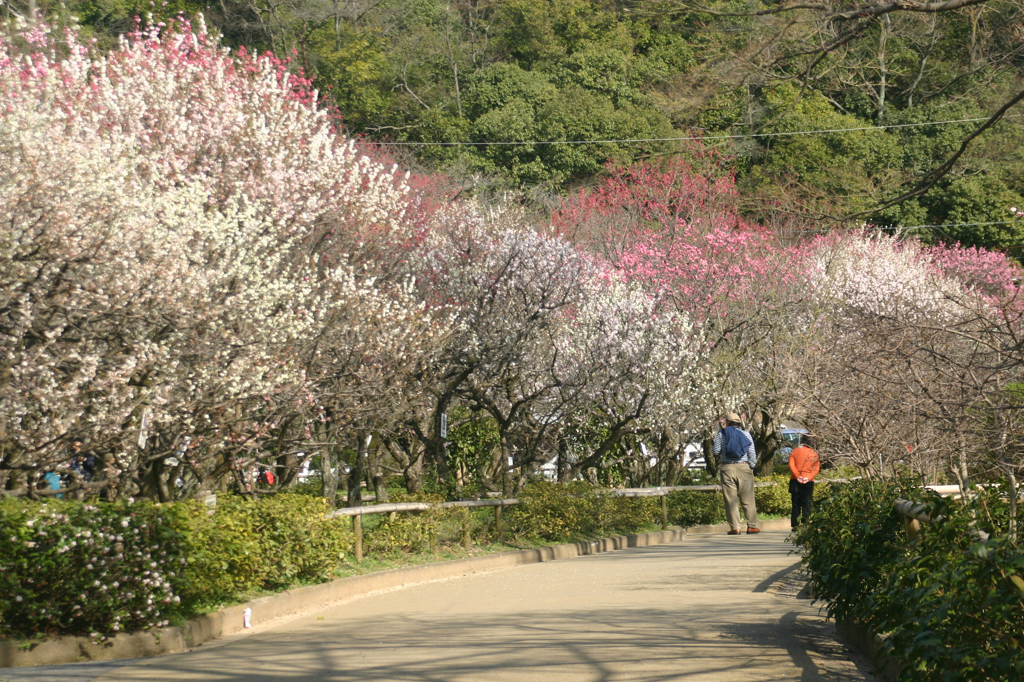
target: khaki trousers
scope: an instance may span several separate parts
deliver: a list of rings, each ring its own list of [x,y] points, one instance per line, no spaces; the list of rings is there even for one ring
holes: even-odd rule
[[[720,466],[720,478],[724,494],[727,520],[732,530],[741,530],[741,521],[738,504],[742,503],[746,514],[748,528],[758,528],[758,522],[755,503],[754,488],[754,476],[752,470],[746,462],[725,464]]]

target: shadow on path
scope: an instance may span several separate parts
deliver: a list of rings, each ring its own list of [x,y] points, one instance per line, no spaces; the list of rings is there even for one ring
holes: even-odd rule
[[[188,652],[144,660],[60,666],[50,678],[40,669],[11,669],[10,682],[164,681],[227,682],[381,682],[527,682],[623,681],[628,682],[776,682],[780,680],[861,682],[872,679],[851,662],[811,602],[773,595],[775,582],[790,580],[800,565],[780,532],[745,537],[699,536],[668,545],[631,549],[468,576],[366,596],[248,634],[229,638]]]

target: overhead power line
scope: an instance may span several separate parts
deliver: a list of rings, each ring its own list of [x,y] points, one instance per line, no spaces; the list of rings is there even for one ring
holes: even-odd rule
[[[595,139],[587,140],[536,140],[532,141],[434,142],[407,141],[403,142],[381,142],[373,141],[373,144],[384,146],[440,146],[445,147],[468,146],[521,146],[544,145],[571,145],[611,143],[618,144],[691,141],[728,140],[853,132],[875,130],[885,130],[965,123],[975,123],[990,120],[987,117],[952,120],[832,129],[827,129],[727,135],[700,135],[660,138]],[[1024,117],[1023,113],[1003,117],[1016,118]]]
[[[900,226],[900,229],[909,230],[909,229],[930,228],[957,227],[982,226],[1012,224],[1024,224],[1023,220],[1011,220],[1007,221],[996,221],[986,222],[964,223],[931,224],[927,225]]]
[[[959,227],[987,226],[992,225],[1015,224],[1024,224],[1024,220],[1009,220],[1007,221],[1001,221],[961,223],[927,224],[906,226],[897,224],[873,225],[864,225],[850,229],[881,230],[906,230],[930,228]]]
[[[967,227],[1012,224],[1019,224],[1024,225],[1024,220],[1012,220],[1008,221],[977,222],[973,223],[950,223],[938,224],[916,225],[907,226],[896,224],[887,224],[879,225],[875,224],[863,225],[849,228],[854,231],[862,230],[881,231],[903,231],[928,228],[932,229],[939,228],[937,229],[952,227]],[[810,234],[818,234],[821,230],[811,229],[801,229],[796,231],[797,233]]]

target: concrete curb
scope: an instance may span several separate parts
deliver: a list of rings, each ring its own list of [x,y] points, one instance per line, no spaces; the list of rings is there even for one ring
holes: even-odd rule
[[[116,636],[97,644],[87,638],[68,636],[24,643],[12,640],[0,640],[0,668],[9,668],[146,657],[183,651],[206,642],[243,631],[243,611],[252,609],[251,622],[257,624],[300,613],[372,592],[481,573],[522,565],[679,541],[690,535],[727,532],[728,524],[689,527],[674,527],[663,531],[605,538],[593,541],[566,544],[405,568],[340,579],[317,585],[298,588],[226,608],[191,620],[185,625]],[[761,521],[762,530],[789,530],[789,520]]]
[[[884,639],[864,624],[851,620],[843,620],[836,623],[837,633],[855,649],[869,658],[875,665],[874,675],[888,682],[896,682],[898,678],[899,668],[898,664],[885,653]]]
[[[685,529],[688,534],[704,534],[723,533],[729,530],[728,524],[715,524],[709,525],[692,526]],[[789,519],[773,519],[771,520],[761,520],[759,524],[760,529],[766,531],[791,530],[791,523]]]

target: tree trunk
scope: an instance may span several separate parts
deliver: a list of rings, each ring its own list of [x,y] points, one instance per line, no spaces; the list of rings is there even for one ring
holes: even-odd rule
[[[719,457],[713,453],[714,436],[708,433],[702,440],[702,444],[707,472],[713,477],[717,478],[719,467]]]
[[[512,472],[514,462],[511,447],[508,441],[507,434],[502,430],[499,435],[500,439],[501,457],[502,485],[503,495],[507,498],[513,496],[513,483]]]
[[[386,445],[393,458],[402,467],[406,490],[410,494],[416,494],[422,492],[423,486],[422,478],[423,474],[423,461],[424,449],[422,444],[417,439],[404,437],[399,439],[386,441]]]
[[[348,506],[353,507],[357,507],[362,505],[362,483],[366,473],[368,472],[368,449],[373,435],[361,432],[357,438],[357,453],[355,462],[350,475],[350,480],[352,483],[349,488],[348,495]]]
[[[411,459],[409,465],[403,468],[403,473],[406,489],[409,494],[420,494],[423,490],[423,460],[422,453],[418,453],[415,457]]]
[[[481,459],[479,466],[478,473],[480,477],[482,487],[488,490],[495,491],[496,485],[495,481],[499,478],[503,467],[502,462],[502,453],[500,445],[491,449],[491,456],[489,461]]]
[[[559,482],[565,482],[567,479],[568,467],[568,454],[569,442],[563,433],[558,435],[557,442],[556,473],[556,480]]]
[[[285,444],[285,440],[293,418],[289,418],[280,426],[277,443],[275,449],[275,465],[273,469],[278,484],[283,487],[289,485],[294,479],[297,473],[298,467],[298,457],[293,453],[288,453],[282,454]]]
[[[1000,463],[1008,480],[1009,508],[1009,516],[1008,535],[1010,542],[1015,543],[1017,536],[1017,524],[1016,517],[1018,497],[1016,476],[1014,468],[1008,461],[1006,455],[1006,445],[1008,438],[1008,434],[1004,432],[1000,438],[1001,443],[1000,452]]]
[[[336,500],[338,485],[338,475],[336,469],[340,468],[340,464],[334,456],[335,447],[331,445],[322,446],[321,455],[321,464],[322,494],[331,508],[336,507]]]
[[[878,125],[882,125],[885,114],[887,91],[887,79],[888,73],[886,55],[887,40],[891,26],[891,20],[889,14],[885,14],[882,19],[880,29],[880,35],[878,55],[879,75],[879,80],[877,94],[876,121]]]
[[[968,465],[968,456],[966,444],[964,436],[961,434],[959,437],[959,442],[958,455],[959,459],[958,463],[959,475],[963,493],[966,493],[966,489],[970,484],[970,479]]]
[[[382,459],[383,446],[378,437],[377,443],[377,447],[372,450],[373,455],[369,457],[370,471],[375,497],[376,504],[382,503],[387,501],[388,497],[385,477]]]
[[[753,438],[757,460],[755,468],[755,475],[766,475],[772,473],[774,456],[779,447],[779,440],[774,417],[765,409],[760,409],[760,424],[755,428],[750,429]]]
[[[431,428],[424,439],[423,444],[426,450],[425,457],[434,467],[440,487],[444,490],[449,491],[454,487],[451,472],[448,465],[446,441],[440,437],[441,427],[441,416],[446,413],[451,400],[450,396],[441,399],[432,416]]]
[[[165,503],[173,500],[169,486],[167,467],[163,458],[152,461],[152,475],[155,482],[158,496],[161,503]]]

